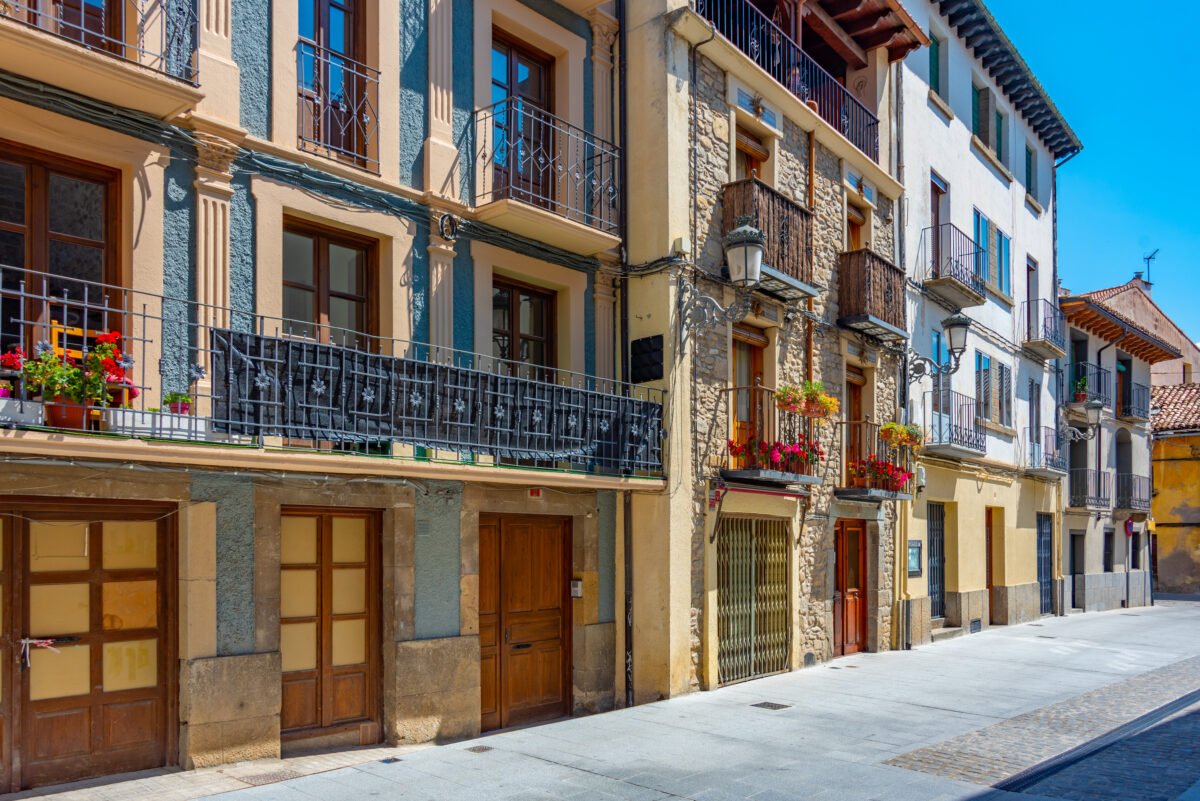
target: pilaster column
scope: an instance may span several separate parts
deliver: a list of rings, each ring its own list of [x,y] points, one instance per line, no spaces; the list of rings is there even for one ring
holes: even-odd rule
[[[195,384],[201,407],[211,395],[212,366],[209,352],[205,346],[208,330],[228,327],[230,299],[230,199],[233,195],[231,165],[238,152],[237,144],[217,134],[197,130],[193,134],[201,143],[197,150],[198,159],[194,184],[196,191],[196,278],[194,293],[196,304],[196,323],[199,327],[197,361],[204,374]]]
[[[595,371],[598,378],[616,379],[615,338],[615,307],[616,295],[614,283],[616,274],[601,270],[596,273],[593,286],[593,297],[595,309]]]
[[[206,94],[196,108],[201,114],[234,125],[239,124],[240,70],[232,56],[231,28],[232,0],[198,0],[199,29],[197,63],[199,80]]]
[[[618,21],[607,13],[596,9],[589,13],[593,43],[592,59],[593,63],[594,113],[594,128],[597,136],[609,142],[615,141],[614,133],[615,129],[613,107],[614,46],[618,30]]]
[[[451,199],[459,199],[459,152],[454,142],[452,125],[453,105],[453,58],[454,54],[452,0],[428,0],[429,106],[429,129],[424,151],[424,169],[427,191]],[[459,46],[471,47],[469,42]]]
[[[428,313],[430,324],[430,344],[436,347],[450,349],[454,348],[454,314],[453,295],[454,243],[433,234],[427,249],[429,255],[430,273]]]

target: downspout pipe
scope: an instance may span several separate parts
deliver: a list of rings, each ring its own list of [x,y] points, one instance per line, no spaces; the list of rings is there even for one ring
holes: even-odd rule
[[[620,172],[622,192],[620,208],[620,229],[624,267],[622,278],[620,333],[621,361],[621,376],[626,388],[631,377],[629,358],[629,314],[628,227],[628,212],[627,91],[626,87],[627,57],[626,0],[617,0],[617,9],[619,51],[618,78],[619,136],[622,153]],[[633,597],[632,516],[631,493],[626,490],[623,495],[622,523],[624,595],[624,653],[625,707],[633,707],[635,696],[634,688]]]

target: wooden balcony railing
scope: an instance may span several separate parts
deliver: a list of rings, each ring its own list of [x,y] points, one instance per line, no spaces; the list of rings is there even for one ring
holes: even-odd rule
[[[880,435],[881,425],[868,420],[838,422],[839,439],[842,444],[844,459],[839,490],[863,490],[886,494],[907,494],[912,492],[913,472],[911,448],[887,443]]]
[[[778,408],[774,390],[759,386],[725,388],[723,401],[729,413],[728,441],[724,471],[737,477],[760,478],[798,483],[819,483],[816,470],[825,458],[823,447],[819,444],[813,420]]]
[[[752,224],[764,234],[766,240],[763,264],[807,285],[813,284],[812,245],[812,215],[810,211],[755,177],[725,184],[723,202],[723,231],[727,233],[738,225],[737,220],[742,217],[752,217]]]
[[[868,318],[883,322],[903,334],[907,331],[905,293],[905,272],[869,248],[840,253],[839,258],[839,322],[850,327],[862,327],[854,324]]]

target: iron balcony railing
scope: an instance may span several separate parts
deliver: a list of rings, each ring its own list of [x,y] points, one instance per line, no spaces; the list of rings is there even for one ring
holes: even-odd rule
[[[873,160],[879,160],[878,134],[879,120],[840,81],[821,67],[795,42],[749,0],[692,0],[692,5],[699,14],[712,23],[716,30],[784,87],[810,106],[832,127]]]
[[[620,151],[617,146],[515,96],[475,111],[475,204],[479,206],[505,199],[518,200],[610,234],[616,234],[619,222],[620,186]]]
[[[379,172],[379,71],[302,37],[297,43],[298,133],[301,149],[356,164],[373,172]]]
[[[1068,384],[1067,391],[1069,400],[1078,403],[1086,402],[1092,400],[1100,400],[1106,405],[1112,405],[1110,390],[1111,374],[1109,370],[1093,364],[1084,362],[1074,362],[1069,365],[1067,380]]]
[[[913,472],[911,447],[887,442],[881,435],[881,425],[868,420],[841,422],[837,424],[844,457],[840,487],[847,489],[865,489],[896,493],[911,493]]]
[[[737,227],[739,217],[751,217],[753,225],[763,233],[766,240],[763,264],[806,284],[813,284],[812,245],[812,215],[810,211],[756,178],[749,178],[724,185],[723,222],[725,234]]]
[[[1151,507],[1151,480],[1149,476],[1145,476],[1127,473],[1118,473],[1116,477],[1116,508],[1123,510],[1149,511]]]
[[[885,258],[868,248],[839,253],[839,316],[843,318],[871,315],[901,330],[907,330],[904,289],[905,273]]]
[[[812,419],[778,407],[774,390],[759,386],[727,387],[722,393],[729,417],[728,438],[725,469],[733,471],[769,471],[796,477],[816,475],[818,467],[825,458]]]
[[[4,0],[0,5],[0,16],[19,21],[80,45],[90,50],[148,68],[165,75],[191,83],[197,83],[198,12],[196,0],[73,0],[51,3],[44,0]]]
[[[1024,333],[1023,342],[1049,342],[1062,350],[1066,350],[1066,326],[1065,315],[1054,302],[1044,299],[1026,301],[1023,303]]]
[[[928,413],[927,421],[926,446],[952,446],[982,453],[986,451],[986,433],[978,413],[976,399],[946,388],[938,388],[926,393]]]
[[[1090,468],[1076,468],[1069,471],[1069,505],[1074,508],[1107,509],[1111,507],[1112,501],[1111,475],[1109,472]]]
[[[645,476],[662,475],[662,392],[612,380],[285,319],[0,266],[0,343],[5,354],[20,346],[30,358],[70,370],[67,358],[106,382],[89,403],[51,386],[39,389],[28,370],[8,371],[8,397],[0,397],[0,415],[9,426],[94,432],[127,437],[394,457],[439,458],[546,469]],[[108,332],[118,332],[119,357],[107,351]]]
[[[947,278],[955,280],[979,294],[984,294],[988,255],[985,246],[951,223],[943,223],[937,226],[931,226],[923,230],[918,252],[918,263],[923,280],[931,280]]]
[[[1033,428],[1030,432],[1028,468],[1036,470],[1052,470],[1065,473],[1068,469],[1068,452],[1064,447],[1063,438],[1057,429],[1050,427]]]
[[[1124,419],[1141,420],[1150,420],[1150,388],[1144,385],[1124,380],[1119,388],[1117,402],[1117,416]]]

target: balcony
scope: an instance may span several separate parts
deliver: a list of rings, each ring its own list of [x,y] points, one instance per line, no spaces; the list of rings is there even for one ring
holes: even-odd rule
[[[480,467],[534,469],[599,475],[656,477],[662,475],[662,392],[630,384],[322,326],[57,277],[51,294],[41,274],[0,266],[0,339],[6,350],[19,343],[34,357],[62,367],[69,356],[81,365],[95,362],[91,375],[105,374],[90,402],[32,380],[28,370],[0,375],[12,385],[12,397],[0,398],[0,415],[10,427],[74,433],[76,442],[94,445],[99,434],[115,452],[121,439],[180,441],[191,445],[188,458],[197,463],[263,458],[280,450],[318,454],[430,461],[435,458]],[[103,340],[112,330],[120,334],[118,355],[105,351]]]
[[[1088,363],[1073,362],[1068,367],[1067,375],[1068,409],[1074,412],[1082,412],[1083,404],[1089,401],[1098,400],[1108,407],[1112,405],[1110,390],[1111,373],[1107,369]]]
[[[918,251],[918,265],[924,287],[931,293],[941,298],[954,307],[963,308],[982,305],[986,299],[984,278],[987,268],[987,249],[951,223],[944,223],[923,230]]]
[[[1025,301],[1022,305],[1022,345],[1025,350],[1042,360],[1049,360],[1066,358],[1066,325],[1065,316],[1053,301],[1043,299]]]
[[[1062,438],[1058,430],[1050,427],[1042,427],[1030,431],[1029,456],[1026,471],[1031,474],[1049,478],[1060,478],[1068,473],[1069,453],[1063,446]]]
[[[908,338],[905,297],[905,273],[883,257],[866,248],[839,254],[839,313],[838,324],[846,328],[854,329],[885,342],[899,342]]]
[[[1151,508],[1151,477],[1119,472],[1116,477],[1116,509],[1143,512],[1149,512]]]
[[[766,240],[760,288],[788,300],[798,300],[817,296],[819,290],[813,285],[812,244],[812,214],[807,209],[756,178],[750,178],[724,185],[723,197],[723,232],[727,233],[737,227],[739,218],[748,217],[752,219],[752,225],[763,233]]]
[[[1069,471],[1068,507],[1076,509],[1089,509],[1106,510],[1111,508],[1112,502],[1111,473],[1089,468],[1074,468]]]
[[[379,172],[379,135],[378,114],[379,71],[304,38],[297,43],[298,112],[297,117],[299,145],[300,149],[358,166],[375,173]]]
[[[849,500],[871,501],[886,500],[912,500],[913,469],[911,447],[888,444],[880,435],[881,425],[867,421],[838,422],[837,426],[844,457],[840,482],[834,491],[835,496]]]
[[[477,144],[474,154],[475,203],[477,220],[583,255],[594,255],[619,245],[620,148],[519,98],[510,98],[474,112],[474,128]]]
[[[960,458],[984,456],[986,452],[986,433],[977,412],[977,404],[975,399],[957,392],[942,388],[926,393],[925,406],[928,424],[923,451],[927,453]]]
[[[831,127],[847,139],[859,150],[875,162],[879,161],[879,120],[843,84],[820,66],[793,40],[749,0],[692,0],[692,4],[698,14],[710,22],[720,34],[785,88],[807,105]]]
[[[1116,417],[1131,422],[1147,422],[1150,418],[1150,388],[1141,384],[1125,381],[1118,388],[1116,408]]]
[[[197,60],[198,24],[196,0],[69,0],[51,3],[47,0],[7,0],[0,4],[0,70],[4,70],[125,108],[130,108],[167,120],[194,107],[203,95],[198,89]]]
[[[778,408],[774,390],[759,386],[726,388],[722,394],[729,416],[729,435],[725,463],[720,473],[726,480],[780,485],[799,484],[819,484],[823,481],[816,473],[825,455],[817,440],[812,421],[798,414]]]

